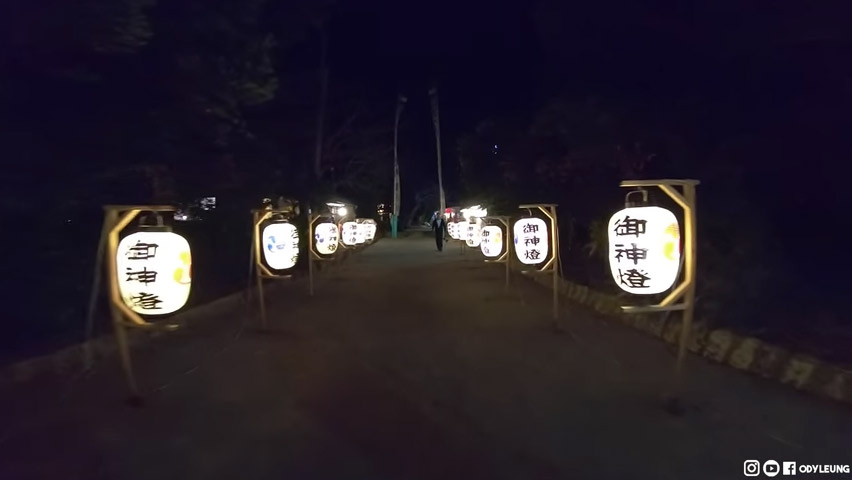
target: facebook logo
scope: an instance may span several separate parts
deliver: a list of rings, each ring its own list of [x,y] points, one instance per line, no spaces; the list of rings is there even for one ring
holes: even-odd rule
[[[787,461],[783,462],[783,467],[782,471],[783,475],[795,475],[796,473],[796,463],[794,462],[785,462]]]

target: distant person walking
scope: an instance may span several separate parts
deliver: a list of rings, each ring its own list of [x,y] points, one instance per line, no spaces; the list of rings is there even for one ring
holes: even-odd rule
[[[433,217],[432,226],[433,231],[434,231],[437,249],[438,251],[442,251],[443,247],[443,243],[447,229],[446,222],[443,215],[437,215]]]

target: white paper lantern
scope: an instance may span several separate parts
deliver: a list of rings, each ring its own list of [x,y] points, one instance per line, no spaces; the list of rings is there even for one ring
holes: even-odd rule
[[[358,225],[355,221],[351,221],[343,223],[342,227],[342,231],[341,240],[345,246],[353,246],[357,244],[358,229]]]
[[[339,233],[337,225],[333,223],[320,223],[315,226],[314,239],[315,248],[318,253],[322,255],[331,255],[337,250],[339,239]]]
[[[366,233],[366,238],[367,242],[373,242],[375,238],[377,231],[377,225],[375,220],[370,219],[365,223]]]
[[[481,241],[480,248],[483,254],[487,257],[496,257],[502,254],[502,250],[504,242],[502,229],[498,226],[494,225],[488,225],[483,227],[480,233]]]
[[[469,222],[465,221],[460,221],[462,222],[457,222],[456,227],[456,240],[465,241],[469,224]]]
[[[448,222],[447,225],[447,232],[451,239],[455,239],[455,235],[456,223],[454,222]]]
[[[609,251],[609,258],[612,275],[617,285],[625,291],[634,294],[655,294],[663,292],[670,288],[677,280],[680,264],[680,234],[678,221],[672,212],[661,207],[648,206],[627,208],[613,215],[608,225]]]
[[[128,307],[136,313],[146,315],[164,315],[172,313],[183,307],[188,300],[191,288],[191,253],[189,245],[185,238],[173,232],[153,231],[140,231],[127,236],[120,241],[116,252],[117,276],[120,296]]]
[[[478,205],[466,208],[460,210],[460,213],[464,219],[470,220],[478,218],[482,218],[487,216],[487,209],[482,208]]]
[[[359,245],[367,242],[366,233],[367,227],[365,223],[356,223],[357,226],[355,234],[356,244]]]
[[[515,254],[520,262],[527,265],[536,265],[542,263],[547,259],[549,251],[549,237],[547,225],[543,219],[533,217],[520,219],[515,223],[513,228],[514,236]]]
[[[290,223],[281,222],[277,223],[270,223],[264,228],[261,237],[261,247],[263,250],[265,263],[271,268],[275,270],[286,270],[292,268],[296,265],[299,254],[299,236],[296,226]]]
[[[475,248],[479,247],[481,239],[480,237],[481,223],[481,219],[477,219],[468,223],[467,229],[465,237],[465,241],[468,247]]]

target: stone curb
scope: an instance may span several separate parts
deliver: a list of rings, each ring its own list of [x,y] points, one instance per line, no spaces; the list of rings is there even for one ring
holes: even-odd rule
[[[84,341],[48,354],[19,361],[0,368],[0,386],[24,383],[46,374],[56,374],[60,375],[82,370],[86,346]],[[173,321],[184,326],[192,325],[211,311],[221,312],[235,306],[244,299],[245,289],[225,296],[175,315]],[[90,340],[89,345],[93,365],[110,357],[117,351],[112,333]],[[131,347],[137,346],[153,339],[163,336],[167,332],[129,330],[128,340]],[[372,243],[352,249],[341,250],[345,252],[334,260],[327,262],[318,262],[318,267],[324,264],[339,265],[355,254],[379,242],[381,237]]]
[[[852,369],[820,360],[811,356],[791,351],[756,338],[743,336],[726,329],[709,330],[705,321],[697,320],[693,326],[689,350],[713,362],[718,363],[789,386],[795,389],[852,405]],[[590,308],[600,313],[616,317],[624,324],[674,345],[678,344],[681,328],[681,319],[659,314],[623,314],[620,307],[627,302],[616,295],[602,293],[560,278],[559,290],[561,295],[574,302]],[[553,282],[549,275],[523,275],[535,282],[551,290]],[[509,267],[517,272],[522,269],[514,261]]]

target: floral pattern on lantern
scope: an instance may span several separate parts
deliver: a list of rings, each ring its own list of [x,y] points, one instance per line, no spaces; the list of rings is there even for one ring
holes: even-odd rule
[[[292,268],[297,264],[299,253],[299,238],[298,231],[295,225],[285,222],[278,222],[266,225],[263,230],[261,237],[262,241],[261,246],[263,253],[265,262],[271,269],[278,270],[287,270]]]

